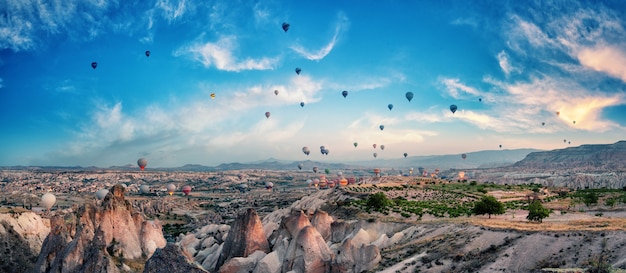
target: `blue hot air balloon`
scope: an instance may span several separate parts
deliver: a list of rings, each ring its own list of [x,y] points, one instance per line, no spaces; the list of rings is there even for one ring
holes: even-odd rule
[[[393,108],[393,104],[388,104],[388,109],[391,111]]]
[[[380,125],[379,127],[381,131],[384,129],[384,125]]]
[[[283,32],[287,32],[289,30],[290,24],[286,22],[283,22],[282,25],[282,29],[285,31]]]
[[[301,70],[302,69],[298,67],[296,68],[295,69],[296,74],[297,72],[297,75],[300,75]]]
[[[454,114],[457,110],[458,107],[456,105],[452,104],[451,106],[450,104],[450,111]]]
[[[305,103],[304,102],[300,102],[300,106],[303,107],[304,107]]]
[[[346,90],[342,91],[342,94],[344,98],[346,98],[348,94],[348,91],[344,91]]]
[[[409,102],[411,101],[414,96],[415,95],[411,92],[407,92],[405,95],[405,96]]]

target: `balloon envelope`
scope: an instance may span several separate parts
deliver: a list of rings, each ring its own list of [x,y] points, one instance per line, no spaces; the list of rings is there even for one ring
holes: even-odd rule
[[[144,158],[140,158],[139,160],[138,158],[137,164],[140,168],[143,171],[147,165],[147,160]]]
[[[302,149],[303,153],[307,155],[307,157],[310,153],[310,149],[308,147],[304,146]]]
[[[380,145],[380,149],[383,150],[385,149],[385,145]]]
[[[406,99],[410,102],[414,96],[415,95],[411,92],[407,92],[405,95]]]
[[[384,125],[380,125],[379,127],[381,131],[384,130]]]
[[[462,159],[466,159],[467,157],[467,155],[466,154],[462,154],[461,157]]]
[[[279,91],[278,90],[274,90],[274,94],[277,95],[279,94]]]
[[[149,57],[151,53],[149,50],[147,51],[145,51],[146,58],[147,57]]]
[[[450,111],[452,111],[453,115],[457,110],[457,106],[453,104],[453,105],[450,106]]]
[[[147,185],[141,185],[140,188],[141,193],[146,194],[150,192],[150,187]]]
[[[167,185],[166,188],[169,194],[172,195],[176,189],[176,186],[175,185],[170,183],[170,184]]]
[[[373,153],[374,158],[376,158],[377,157],[377,153]]]
[[[342,95],[345,99],[347,97],[348,93],[348,91],[344,91],[346,90],[342,91]]]
[[[355,142],[353,144],[355,148],[359,145],[357,144],[359,143]]]
[[[295,67],[295,73],[296,71],[297,75],[299,75],[301,71],[301,68],[297,67],[296,69]]]
[[[109,190],[105,189],[101,189],[97,191],[95,192],[97,193],[95,193],[98,200],[103,200],[109,192]]]
[[[372,145],[374,149],[377,147],[377,144],[374,144]]]
[[[408,156],[408,153],[405,153],[403,154],[405,158]]]
[[[282,25],[282,29],[285,31],[283,32],[287,32],[289,30],[290,26],[290,24],[286,22],[283,22]]]
[[[393,104],[388,104],[388,109],[391,111],[393,107]]]
[[[184,195],[188,195],[191,191],[192,190],[191,186],[187,185],[183,186],[182,190],[184,194]]]
[[[50,193],[45,193],[41,198],[41,203],[45,208],[49,210],[56,202],[56,198],[54,194]]]
[[[300,106],[303,107],[304,107],[305,103],[304,102],[300,102]]]
[[[92,62],[91,65],[92,68],[95,69],[96,69],[97,65],[98,65],[97,62]]]
[[[303,163],[302,165],[301,163],[297,165],[298,169],[300,169],[300,171],[303,167]]]
[[[266,119],[267,118],[271,117],[270,116],[270,112],[265,112]]]
[[[211,99],[215,99],[216,95],[215,93],[211,93],[210,95]]]

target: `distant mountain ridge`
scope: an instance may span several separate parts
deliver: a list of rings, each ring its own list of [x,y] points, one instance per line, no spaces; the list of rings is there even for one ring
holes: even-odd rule
[[[612,144],[590,144],[548,151],[536,152],[530,153],[522,160],[514,164],[513,167],[541,169],[566,168],[574,169],[575,168],[584,168],[595,169],[599,168],[608,169],[621,169],[626,168],[626,141],[619,141]]]

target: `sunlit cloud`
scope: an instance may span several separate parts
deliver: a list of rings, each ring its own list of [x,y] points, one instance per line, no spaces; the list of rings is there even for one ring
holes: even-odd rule
[[[598,45],[592,48],[586,48],[582,49],[578,52],[577,57],[581,64],[597,71],[604,72],[625,82],[626,82],[626,53],[622,47],[608,46]]]
[[[236,37],[231,36],[221,37],[216,43],[206,42],[208,43],[194,43],[188,46],[183,47],[177,50],[174,54],[176,56],[189,56],[194,60],[201,63],[207,68],[213,66],[220,70],[231,71],[236,72],[244,70],[268,70],[272,69],[277,65],[279,58],[277,57],[273,58],[263,57],[259,59],[246,58],[240,61],[237,57],[233,56],[233,52],[238,46]]]
[[[322,59],[328,55],[333,49],[338,41],[339,35],[348,28],[349,24],[348,18],[342,12],[338,16],[338,21],[335,26],[335,31],[333,36],[328,44],[317,50],[309,50],[298,44],[291,46],[291,49],[305,58],[311,60],[318,61]]]

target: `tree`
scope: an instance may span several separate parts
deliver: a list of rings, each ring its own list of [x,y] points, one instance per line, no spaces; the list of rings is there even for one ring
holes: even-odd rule
[[[369,196],[366,202],[368,209],[372,209],[372,208],[376,211],[383,212],[387,206],[388,206],[392,203],[391,202],[382,191]]]
[[[594,191],[590,191],[584,195],[583,196],[583,201],[588,208],[590,205],[597,204],[598,202],[599,197]]]
[[[504,214],[505,212],[504,204],[496,200],[496,198],[492,196],[486,195],[481,198],[481,200],[475,203],[472,212],[477,215],[481,215],[488,214],[490,219],[492,214]]]
[[[533,221],[541,223],[543,219],[548,217],[550,213],[549,209],[543,207],[541,201],[537,200],[533,200],[530,204],[528,209],[529,213],[527,217],[526,217],[529,221]]]

